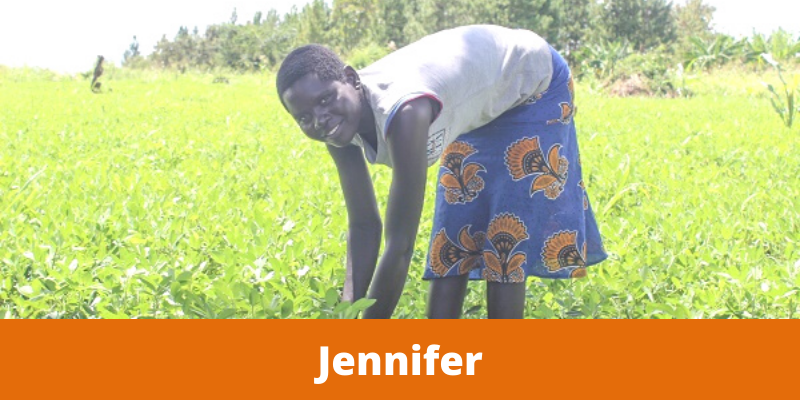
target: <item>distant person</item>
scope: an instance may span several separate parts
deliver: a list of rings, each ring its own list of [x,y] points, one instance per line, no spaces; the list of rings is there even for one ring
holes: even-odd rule
[[[103,55],[99,55],[97,59],[96,65],[93,74],[93,78],[91,83],[91,87],[92,91],[96,93],[100,91],[101,83],[97,80],[103,75],[103,66],[102,66],[104,59]]]
[[[364,312],[364,318],[389,318],[397,304],[408,272],[424,201],[427,168],[440,160],[433,226],[423,279],[431,280],[427,315],[431,318],[460,318],[468,279],[486,279],[488,318],[521,318],[524,314],[526,277],[573,278],[586,276],[586,268],[607,258],[585,190],[574,123],[573,82],[566,61],[536,33],[493,26],[467,26],[434,33],[391,54],[360,71],[354,70],[324,46],[308,45],[294,50],[284,59],[277,76],[277,89],[282,103],[308,138],[325,143],[338,171],[348,213],[349,231],[344,300],[356,300],[368,294],[377,302]],[[388,165],[393,171],[384,224],[381,219],[366,162]],[[378,259],[382,231],[385,239],[384,254]]]

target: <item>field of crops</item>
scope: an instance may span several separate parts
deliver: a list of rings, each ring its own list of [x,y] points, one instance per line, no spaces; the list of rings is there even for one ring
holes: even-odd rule
[[[215,75],[117,71],[105,80],[103,94],[93,94],[85,80],[32,71],[0,69],[0,318],[325,318],[354,316],[364,304],[338,303],[344,274],[346,214],[336,174],[323,146],[304,140],[276,99],[272,75],[228,75],[229,84],[213,84]],[[573,281],[528,280],[527,318],[797,318],[800,307],[800,127],[786,128],[772,109],[762,82],[777,80],[769,73],[727,71],[713,76],[699,74],[686,82],[696,96],[686,99],[646,98],[611,98],[579,83],[577,122],[586,183],[611,258],[590,269],[589,278]],[[433,200],[427,201],[409,277],[395,317],[424,318],[427,285],[421,278],[431,222]],[[467,318],[485,318],[484,284],[472,282],[464,305]],[[371,169],[382,210],[389,184],[390,170],[380,167]],[[429,169],[429,196],[434,192],[436,168]]]

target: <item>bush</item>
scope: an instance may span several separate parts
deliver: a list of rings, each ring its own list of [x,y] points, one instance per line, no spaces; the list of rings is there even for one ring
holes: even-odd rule
[[[635,53],[628,56],[620,62],[617,72],[613,78],[613,81],[617,81],[638,75],[641,77],[648,90],[650,95],[671,96],[683,96],[688,95],[682,81],[683,70],[679,63],[674,62],[673,55],[663,46],[647,53]]]
[[[597,79],[600,87],[609,90],[613,95],[623,97],[635,95],[660,96],[685,96],[690,95],[683,81],[683,69],[681,64],[675,61],[675,57],[667,47],[661,46],[645,53],[629,53],[623,43],[615,45],[600,45],[592,47],[586,54],[583,64],[583,75]]]
[[[354,68],[357,69],[361,69],[369,65],[392,52],[388,46],[382,46],[372,43],[371,44],[354,49],[346,58],[346,62]]]

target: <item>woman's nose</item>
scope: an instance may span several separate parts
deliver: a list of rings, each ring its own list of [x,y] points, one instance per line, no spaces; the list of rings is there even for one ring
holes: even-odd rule
[[[314,125],[315,129],[319,129],[325,127],[329,118],[330,117],[326,114],[318,114],[315,116]]]

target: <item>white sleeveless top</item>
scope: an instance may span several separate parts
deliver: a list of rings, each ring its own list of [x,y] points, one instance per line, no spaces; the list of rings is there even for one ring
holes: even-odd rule
[[[515,30],[491,25],[477,25],[456,28],[435,33],[390,54],[359,72],[375,117],[377,132],[377,149],[371,146],[357,134],[352,143],[362,147],[368,162],[393,166],[386,145],[386,133],[396,111],[407,102],[420,97],[428,97],[439,103],[440,111],[428,133],[427,161],[429,167],[436,162],[445,148],[459,136],[488,123],[506,111],[522,103],[532,96],[542,93],[549,85],[553,72],[551,51],[547,42],[535,33],[525,30]]]

